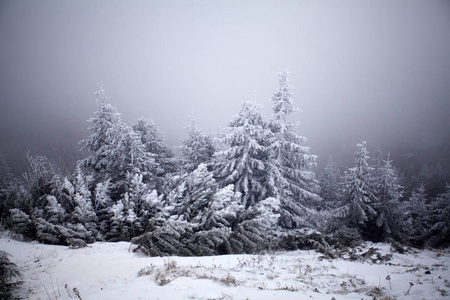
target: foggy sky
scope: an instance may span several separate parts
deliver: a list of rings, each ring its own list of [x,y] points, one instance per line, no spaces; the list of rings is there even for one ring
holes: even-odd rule
[[[276,72],[290,69],[295,103],[303,112],[294,117],[301,122],[299,133],[307,137],[311,152],[319,155],[319,163],[324,163],[330,154],[340,159],[351,161],[356,143],[367,139],[370,151],[379,143],[383,150],[403,153],[424,143],[448,144],[449,137],[450,87],[450,1],[440,1],[161,1],[4,1],[0,3],[0,150],[13,168],[23,168],[27,148],[34,154],[59,155],[80,147],[77,143],[88,135],[87,121],[96,109],[94,93],[98,82],[102,82],[111,101],[122,114],[123,121],[130,125],[140,116],[153,119],[164,133],[170,146],[179,145],[191,114],[198,116],[198,125],[208,132],[223,128],[239,110],[244,98],[253,99],[264,106],[263,113],[269,118],[271,113],[270,99],[278,84]]]

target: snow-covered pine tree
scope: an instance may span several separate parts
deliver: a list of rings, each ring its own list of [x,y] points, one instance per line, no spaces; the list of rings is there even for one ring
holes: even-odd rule
[[[61,188],[61,196],[58,200],[62,207],[67,213],[71,213],[74,210],[75,206],[74,200],[75,192],[75,188],[71,181],[70,181],[68,177],[64,177],[63,182]]]
[[[36,208],[43,209],[47,204],[47,195],[51,195],[58,196],[61,184],[60,172],[56,165],[49,160],[46,156],[38,155],[34,157],[27,153],[27,157],[30,164],[29,170],[23,176],[22,182],[21,184],[24,191],[22,195],[25,198],[17,201],[17,203],[23,211],[31,215],[33,209]]]
[[[110,196],[110,180],[109,178],[104,181],[97,183],[94,193],[94,203],[93,207],[98,219],[98,228],[102,236],[106,235],[109,230],[109,221],[110,217],[109,212],[110,207],[114,204]]]
[[[369,220],[374,220],[376,216],[376,212],[372,206],[377,200],[373,191],[371,173],[372,167],[369,166],[368,161],[369,157],[366,147],[366,142],[364,142],[357,144],[357,150],[354,155],[355,159],[355,166],[347,170],[345,174],[345,186],[343,200],[345,204],[336,210],[337,215],[344,220],[345,225],[359,229],[363,235],[368,233],[366,227]]]
[[[331,156],[330,156],[325,167],[323,171],[320,175],[320,182],[321,190],[320,194],[323,200],[323,205],[321,205],[324,209],[331,208],[337,208],[338,202],[342,197],[341,188],[341,174],[339,170],[333,160]]]
[[[224,138],[224,143],[230,146],[230,148],[216,153],[214,167],[215,173],[215,177],[221,187],[233,184],[236,191],[242,193],[242,203],[247,207],[255,205],[259,201],[264,200],[268,192],[266,184],[267,175],[266,166],[270,154],[266,145],[271,136],[271,132],[267,129],[257,104],[253,102],[245,101],[238,115],[229,123],[228,128],[229,132]]]
[[[12,231],[16,233],[21,234],[26,238],[28,238],[32,239],[36,238],[36,230],[32,221],[29,215],[21,210],[17,208],[9,209],[11,223],[11,227]]]
[[[83,173],[82,169],[78,166],[76,169],[74,181],[75,194],[73,200],[75,205],[74,209],[71,214],[71,222],[77,224],[81,224],[85,227],[87,231],[91,233],[94,237],[98,235],[97,222],[98,222],[96,214],[93,207],[91,197],[91,193],[88,187],[89,187],[91,179]]]
[[[132,128],[140,136],[142,144],[144,145],[146,151],[151,154],[155,161],[154,173],[155,177],[153,178],[157,181],[154,185],[157,187],[164,184],[166,176],[176,170],[176,161],[173,157],[174,155],[172,150],[166,145],[163,133],[159,129],[153,120],[143,118],[139,118]]]
[[[195,169],[202,163],[208,164],[212,159],[215,152],[215,149],[212,137],[202,132],[202,130],[198,128],[195,122],[195,117],[191,117],[191,120],[189,124],[186,128],[188,136],[187,138],[182,140],[182,144],[180,147],[183,154],[187,161],[185,168],[187,171],[191,171]]]
[[[92,133],[89,137],[79,142],[83,145],[82,150],[86,150],[90,152],[90,156],[80,162],[82,166],[90,169],[96,173],[104,175],[104,173],[108,171],[106,167],[109,165],[109,158],[105,148],[116,140],[120,138],[119,133],[115,131],[119,126],[122,123],[120,115],[115,107],[108,103],[109,98],[106,95],[103,86],[99,85],[98,89],[95,94],[96,96],[97,111],[95,112],[93,117],[88,120],[91,124],[88,128]]]
[[[277,235],[280,232],[277,230],[281,209],[281,203],[278,199],[270,197],[260,201],[255,205],[247,209],[241,213],[239,222],[234,227],[230,235],[229,243],[233,253],[254,253],[258,251],[269,250],[276,245]]]
[[[7,163],[2,154],[0,152],[0,217],[5,217],[8,215],[9,209],[14,207],[14,195],[13,197],[15,187],[14,184],[16,180],[14,178],[10,168]]]
[[[217,185],[211,172],[207,169],[206,165],[202,163],[192,172],[173,179],[172,184],[173,188],[166,198],[165,212],[160,213],[166,217],[163,222],[159,221],[151,232],[147,232],[132,241],[136,243],[140,244],[147,249],[153,255],[213,255],[219,253],[219,249],[227,239],[227,232],[229,228],[214,222],[213,218],[214,211],[212,207],[216,198]],[[225,224],[227,220],[223,220],[221,224]],[[240,198],[234,200],[240,202]]]
[[[239,218],[239,214],[243,212],[245,208],[241,203],[241,194],[234,191],[234,185],[229,185],[220,189],[215,193],[213,197],[213,201],[210,206],[206,214],[205,227],[209,229],[216,228],[232,228],[236,225]]]
[[[121,199],[124,206],[125,216],[125,222],[129,236],[132,238],[143,233],[145,231],[149,229],[151,220],[161,208],[161,201],[158,196],[156,190],[149,189],[147,184],[143,182],[143,176],[140,174],[133,174],[129,173],[127,176],[127,180],[126,191]]]
[[[50,223],[43,218],[41,217],[36,217],[34,221],[36,229],[37,235],[37,240],[42,243],[47,244],[51,244],[58,245],[63,243],[65,241],[61,240],[61,235],[59,230],[58,232],[59,226],[60,225],[55,225]]]
[[[98,99],[96,101],[98,109],[95,113],[95,116],[88,121],[93,124],[88,128],[93,134],[79,143],[84,145],[82,149],[89,151],[91,155],[85,159],[80,161],[80,165],[91,171],[95,182],[100,182],[110,177],[112,186],[111,195],[112,199],[118,199],[123,192],[123,188],[125,177],[127,172],[140,173],[151,176],[155,168],[155,162],[152,154],[146,151],[145,147],[142,143],[141,138],[137,133],[121,121],[120,115],[117,111],[117,109],[107,102],[108,99],[105,94],[104,90],[101,86],[96,94]]]
[[[377,170],[380,170],[380,173],[382,173],[381,170],[385,165],[385,162],[382,150],[381,149],[380,145],[379,145],[375,148],[374,153],[372,159],[372,166],[374,170],[374,172],[375,174]]]
[[[372,167],[371,174],[373,190],[377,192],[382,185],[384,180],[384,170],[385,162],[383,154],[380,146],[378,145],[375,149],[371,158],[372,163],[371,166]]]
[[[109,231],[106,233],[105,238],[108,241],[112,242],[123,241],[128,237],[123,235],[123,224],[125,220],[124,211],[124,206],[121,200],[118,200],[117,203],[112,206],[109,211],[110,218],[109,222],[110,226]]]
[[[195,225],[185,221],[179,221],[174,218],[170,218],[165,221],[163,225],[150,232],[147,232],[142,235],[137,237],[132,240],[133,243],[139,245],[139,248],[143,248],[145,252],[152,256],[168,256],[166,255],[191,256],[195,254],[191,251],[190,252],[188,245],[193,233],[193,228]]]
[[[430,215],[432,225],[429,231],[429,236],[431,236],[427,242],[426,241],[426,246],[430,247],[437,247],[441,248],[446,247],[450,244],[450,185],[447,183],[447,189],[445,193],[437,196],[431,204],[431,217]]]
[[[400,185],[397,171],[393,166],[388,154],[387,158],[379,171],[376,190],[377,201],[378,202],[372,205],[377,213],[376,225],[380,230],[377,232],[372,231],[372,240],[382,240],[386,241],[391,238],[399,242],[405,242],[407,233],[405,229],[404,219],[400,210],[401,203],[400,202],[403,192],[403,187]]]
[[[10,261],[9,256],[11,256],[10,254],[0,249],[0,299],[13,299],[14,290],[18,288],[23,282],[21,279],[21,274],[16,264]]]
[[[66,218],[66,212],[64,209],[54,196],[49,195],[47,198],[48,203],[46,207],[45,208],[45,219],[50,223],[55,225],[59,225],[64,223]]]
[[[232,231],[240,220],[240,216],[245,211],[245,207],[241,203],[241,194],[238,192],[234,192],[234,185],[229,185],[219,190],[213,195],[213,200],[209,207],[205,212],[204,222],[201,224],[200,229],[190,239],[189,247],[195,255],[218,255],[235,253],[234,252],[229,240]]]
[[[167,187],[168,193],[162,203],[160,198],[153,192],[148,199],[149,203],[152,203],[158,210],[153,218],[149,219],[149,223],[150,230],[148,230],[141,235],[132,239],[132,243],[139,245],[139,249],[150,255],[154,256],[177,255],[188,256],[193,254],[188,248],[189,240],[192,236],[193,230],[199,224],[194,224],[183,219],[186,217],[193,217],[186,212],[186,203],[191,202],[191,192],[187,179],[190,174],[184,174],[180,176],[173,176],[168,182]]]
[[[427,230],[430,226],[427,219],[428,210],[426,202],[427,202],[427,196],[424,183],[422,182],[417,188],[413,189],[408,201],[404,202],[403,207],[405,214],[405,220],[407,227],[409,231],[409,238],[412,244],[416,246],[423,246],[425,239],[429,237],[426,236]]]
[[[202,219],[206,217],[206,210],[211,203],[214,195],[217,189],[217,185],[212,173],[207,169],[206,165],[202,163],[192,172],[185,178],[185,192],[180,208],[177,213],[180,220],[184,220],[188,222],[197,223],[203,223]]]
[[[48,222],[55,225],[59,225],[58,229],[63,239],[62,242],[66,243],[66,239],[74,238],[81,239],[88,243],[92,243],[96,238],[99,239],[97,225],[97,218],[92,206],[91,194],[88,188],[88,183],[90,179],[86,177],[81,168],[77,167],[72,179],[64,178],[61,195],[57,201],[49,201],[49,204],[44,211],[45,213],[43,219]],[[62,210],[66,216],[57,223],[51,222],[48,216],[51,215],[55,220],[55,214],[51,211]],[[45,223],[41,222],[41,230]]]
[[[12,181],[13,179],[13,175],[11,171],[11,169],[7,163],[2,153],[0,153],[0,188],[5,188],[5,185]]]
[[[299,111],[293,104],[293,98],[292,89],[289,83],[289,72],[285,71],[279,73],[279,87],[272,97],[273,107],[272,105],[273,113],[269,126],[274,136],[270,139],[271,158],[274,160],[269,165],[271,169],[268,173],[270,176],[268,182],[275,187],[275,192],[271,195],[281,200],[281,207],[282,211],[280,220],[283,227],[294,228],[306,225],[304,217],[309,211],[307,207],[309,203],[321,200],[318,194],[320,190],[319,184],[312,169],[316,164],[316,156],[309,153],[309,147],[302,145],[307,141],[306,137],[298,135],[296,129],[299,125],[288,120],[288,117]]]
[[[109,154],[112,160],[113,160],[111,164],[116,169],[120,171],[121,178],[125,178],[127,173],[139,173],[150,178],[155,172],[155,165],[154,154],[147,152],[143,143],[142,145],[140,136],[129,127],[124,125],[123,129],[119,129],[122,133],[118,142]]]

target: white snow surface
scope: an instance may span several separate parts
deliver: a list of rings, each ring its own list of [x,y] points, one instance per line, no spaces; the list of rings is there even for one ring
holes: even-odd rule
[[[393,251],[388,244],[368,244],[359,251],[364,252],[370,247],[380,248],[380,254],[392,254],[392,259],[387,262],[377,263],[338,259],[330,260],[321,258],[321,254],[314,251],[277,252],[258,255],[231,255],[208,257],[149,257],[130,250],[130,243],[125,242],[113,243],[96,243],[80,249],[69,249],[68,247],[16,241],[3,234],[0,240],[0,249],[12,254],[11,261],[17,264],[23,275],[24,283],[19,292],[21,297],[28,299],[81,299],[85,300],[146,299],[281,299],[285,300],[294,299],[370,299],[390,296],[399,299],[450,299],[450,249],[441,251],[415,250],[407,254],[400,254]],[[75,288],[79,293],[80,298],[74,293]],[[389,274],[390,280],[386,279]]]

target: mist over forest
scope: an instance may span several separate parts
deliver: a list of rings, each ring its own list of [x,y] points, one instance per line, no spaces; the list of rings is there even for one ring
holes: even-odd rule
[[[450,63],[448,57],[450,42],[448,34],[450,8],[446,1],[421,2],[381,1],[374,3],[317,1],[286,1],[281,5],[273,1],[229,1],[225,2],[189,1],[135,1],[131,4],[114,1],[109,3],[84,1],[73,3],[46,0],[39,3],[28,1],[3,1],[0,5],[0,31],[3,41],[0,51],[0,94],[2,105],[0,113],[0,151],[17,175],[28,169],[26,152],[45,155],[68,168],[73,168],[73,162],[82,157],[78,142],[88,134],[86,121],[95,109],[94,93],[100,81],[126,123],[131,124],[139,117],[151,118],[158,125],[170,147],[180,146],[179,139],[185,137],[190,114],[198,117],[198,126],[211,133],[223,130],[244,99],[254,99],[263,106],[262,113],[270,118],[271,110],[270,99],[277,86],[274,76],[280,71],[290,69],[295,103],[302,111],[293,118],[302,124],[298,131],[309,139],[307,144],[318,157],[318,171],[324,167],[330,154],[344,169],[353,163],[353,149],[359,141],[367,140],[370,153],[379,145],[385,153],[390,152],[396,166],[402,169],[409,167],[413,154],[415,168],[449,165],[449,127]]]

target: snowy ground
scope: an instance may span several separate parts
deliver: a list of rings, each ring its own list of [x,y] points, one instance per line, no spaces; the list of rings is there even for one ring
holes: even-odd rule
[[[350,299],[381,299],[390,295],[398,299],[450,299],[450,251],[418,251],[406,255],[392,252],[389,245],[382,244],[368,245],[380,248],[382,255],[392,254],[392,259],[386,263],[359,262],[339,259],[333,260],[320,259],[320,254],[313,251],[282,252],[263,255],[233,255],[210,257],[148,257],[129,251],[130,244],[125,242],[117,243],[97,243],[81,249],[69,249],[63,246],[55,246],[15,241],[4,235],[0,240],[0,250],[4,250],[12,254],[11,260],[18,265],[26,281],[21,290],[21,296],[26,299],[106,299],[110,300],[119,299],[265,299]],[[74,290],[79,292],[79,298]]]

